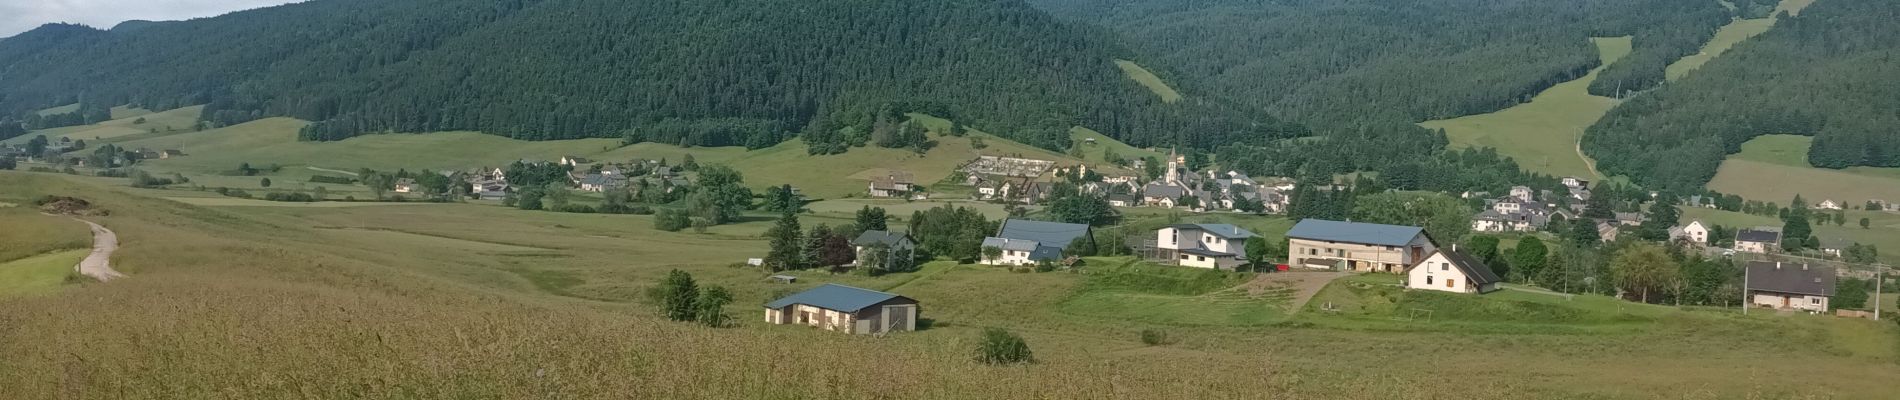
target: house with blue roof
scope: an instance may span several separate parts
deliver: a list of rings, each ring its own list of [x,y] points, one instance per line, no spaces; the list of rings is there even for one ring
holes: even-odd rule
[[[853,334],[879,334],[898,331],[915,331],[919,312],[919,304],[916,300],[895,294],[836,284],[826,284],[773,301],[764,305],[766,322],[779,325],[794,324]]]
[[[988,265],[1034,265],[1044,261],[1061,262],[1065,250],[1080,243],[1092,248],[1093,240],[1090,225],[1016,219],[1008,219],[1003,222],[995,236],[985,238],[981,245],[982,249],[994,248],[1000,250],[995,257],[989,257],[990,251],[984,251],[981,263]]]
[[[1252,232],[1231,224],[1175,224],[1157,230],[1155,248],[1159,251],[1154,255],[1181,266],[1231,270],[1247,262],[1245,243],[1249,238],[1259,236]]]
[[[1311,268],[1364,272],[1402,273],[1407,268],[1422,261],[1439,250],[1436,245],[1421,227],[1306,219],[1296,224],[1288,233],[1289,264]]]

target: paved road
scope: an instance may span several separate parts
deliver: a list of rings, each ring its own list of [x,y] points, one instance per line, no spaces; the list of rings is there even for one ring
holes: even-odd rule
[[[94,236],[94,243],[92,252],[75,267],[82,274],[92,277],[102,282],[124,277],[124,275],[112,269],[110,265],[111,254],[118,249],[118,239],[114,232],[94,222],[83,220],[78,220],[89,225]]]

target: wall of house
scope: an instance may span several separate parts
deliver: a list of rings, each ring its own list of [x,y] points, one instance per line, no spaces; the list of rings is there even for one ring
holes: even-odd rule
[[[1690,240],[1697,243],[1706,244],[1708,243],[1708,230],[1697,224],[1692,224],[1692,225],[1685,227],[1683,232]]]
[[[1001,257],[993,260],[986,259],[982,261],[982,264],[989,265],[1033,265],[1036,263],[1028,258],[1032,252],[1028,251],[1022,251],[1004,250]]]
[[[1781,309],[1790,309],[1815,312],[1826,312],[1828,308],[1829,297],[1805,295],[1764,292],[1755,292],[1751,298],[1751,303],[1761,307]]]
[[[1760,242],[1736,241],[1733,249],[1740,252],[1761,253],[1767,253],[1767,244]]]
[[[845,331],[849,332],[856,319],[850,314],[801,304],[790,307],[790,311],[785,318],[786,324],[801,324],[800,317],[807,315],[809,319],[805,320],[802,324],[822,329],[830,330]]]
[[[1441,255],[1435,255],[1427,259],[1415,268],[1411,268],[1407,274],[1406,285],[1409,289],[1430,290],[1458,293],[1473,293],[1478,288],[1470,284],[1469,277],[1464,274],[1462,270],[1450,265],[1449,260]]]
[[[1289,239],[1289,249],[1290,259],[1299,260],[1311,258],[1340,259],[1352,262],[1348,267],[1359,272],[1385,272],[1400,273],[1406,267],[1411,265],[1419,258],[1423,258],[1435,252],[1437,248],[1422,234],[1414,238],[1408,246],[1402,247],[1333,242],[1294,238]],[[1417,257],[1413,256],[1412,248],[1418,248]]]

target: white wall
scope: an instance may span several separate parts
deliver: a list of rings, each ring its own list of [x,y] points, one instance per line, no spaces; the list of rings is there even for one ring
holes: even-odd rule
[[[1786,304],[1785,308],[1799,310],[1817,312],[1827,312],[1829,299],[1828,297],[1761,292],[1755,292],[1751,298],[1751,303],[1758,306],[1779,309],[1784,308],[1784,300]]]
[[[1450,265],[1450,261],[1443,254],[1435,254],[1407,273],[1406,283],[1407,289],[1430,290],[1459,293],[1472,293],[1476,291],[1469,279],[1459,268]]]

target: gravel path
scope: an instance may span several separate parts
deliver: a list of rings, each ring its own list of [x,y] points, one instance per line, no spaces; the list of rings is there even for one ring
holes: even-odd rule
[[[1294,271],[1296,272],[1281,272],[1260,274],[1251,282],[1244,284],[1250,295],[1259,296],[1267,290],[1274,289],[1290,288],[1295,290],[1289,309],[1289,314],[1298,313],[1313,296],[1333,280],[1350,275],[1350,273],[1344,272]]]
[[[124,275],[111,268],[110,261],[112,253],[118,249],[118,239],[114,232],[94,222],[83,220],[78,220],[89,225],[94,236],[94,243],[92,252],[75,267],[82,274],[89,276],[102,282],[124,277]]]

